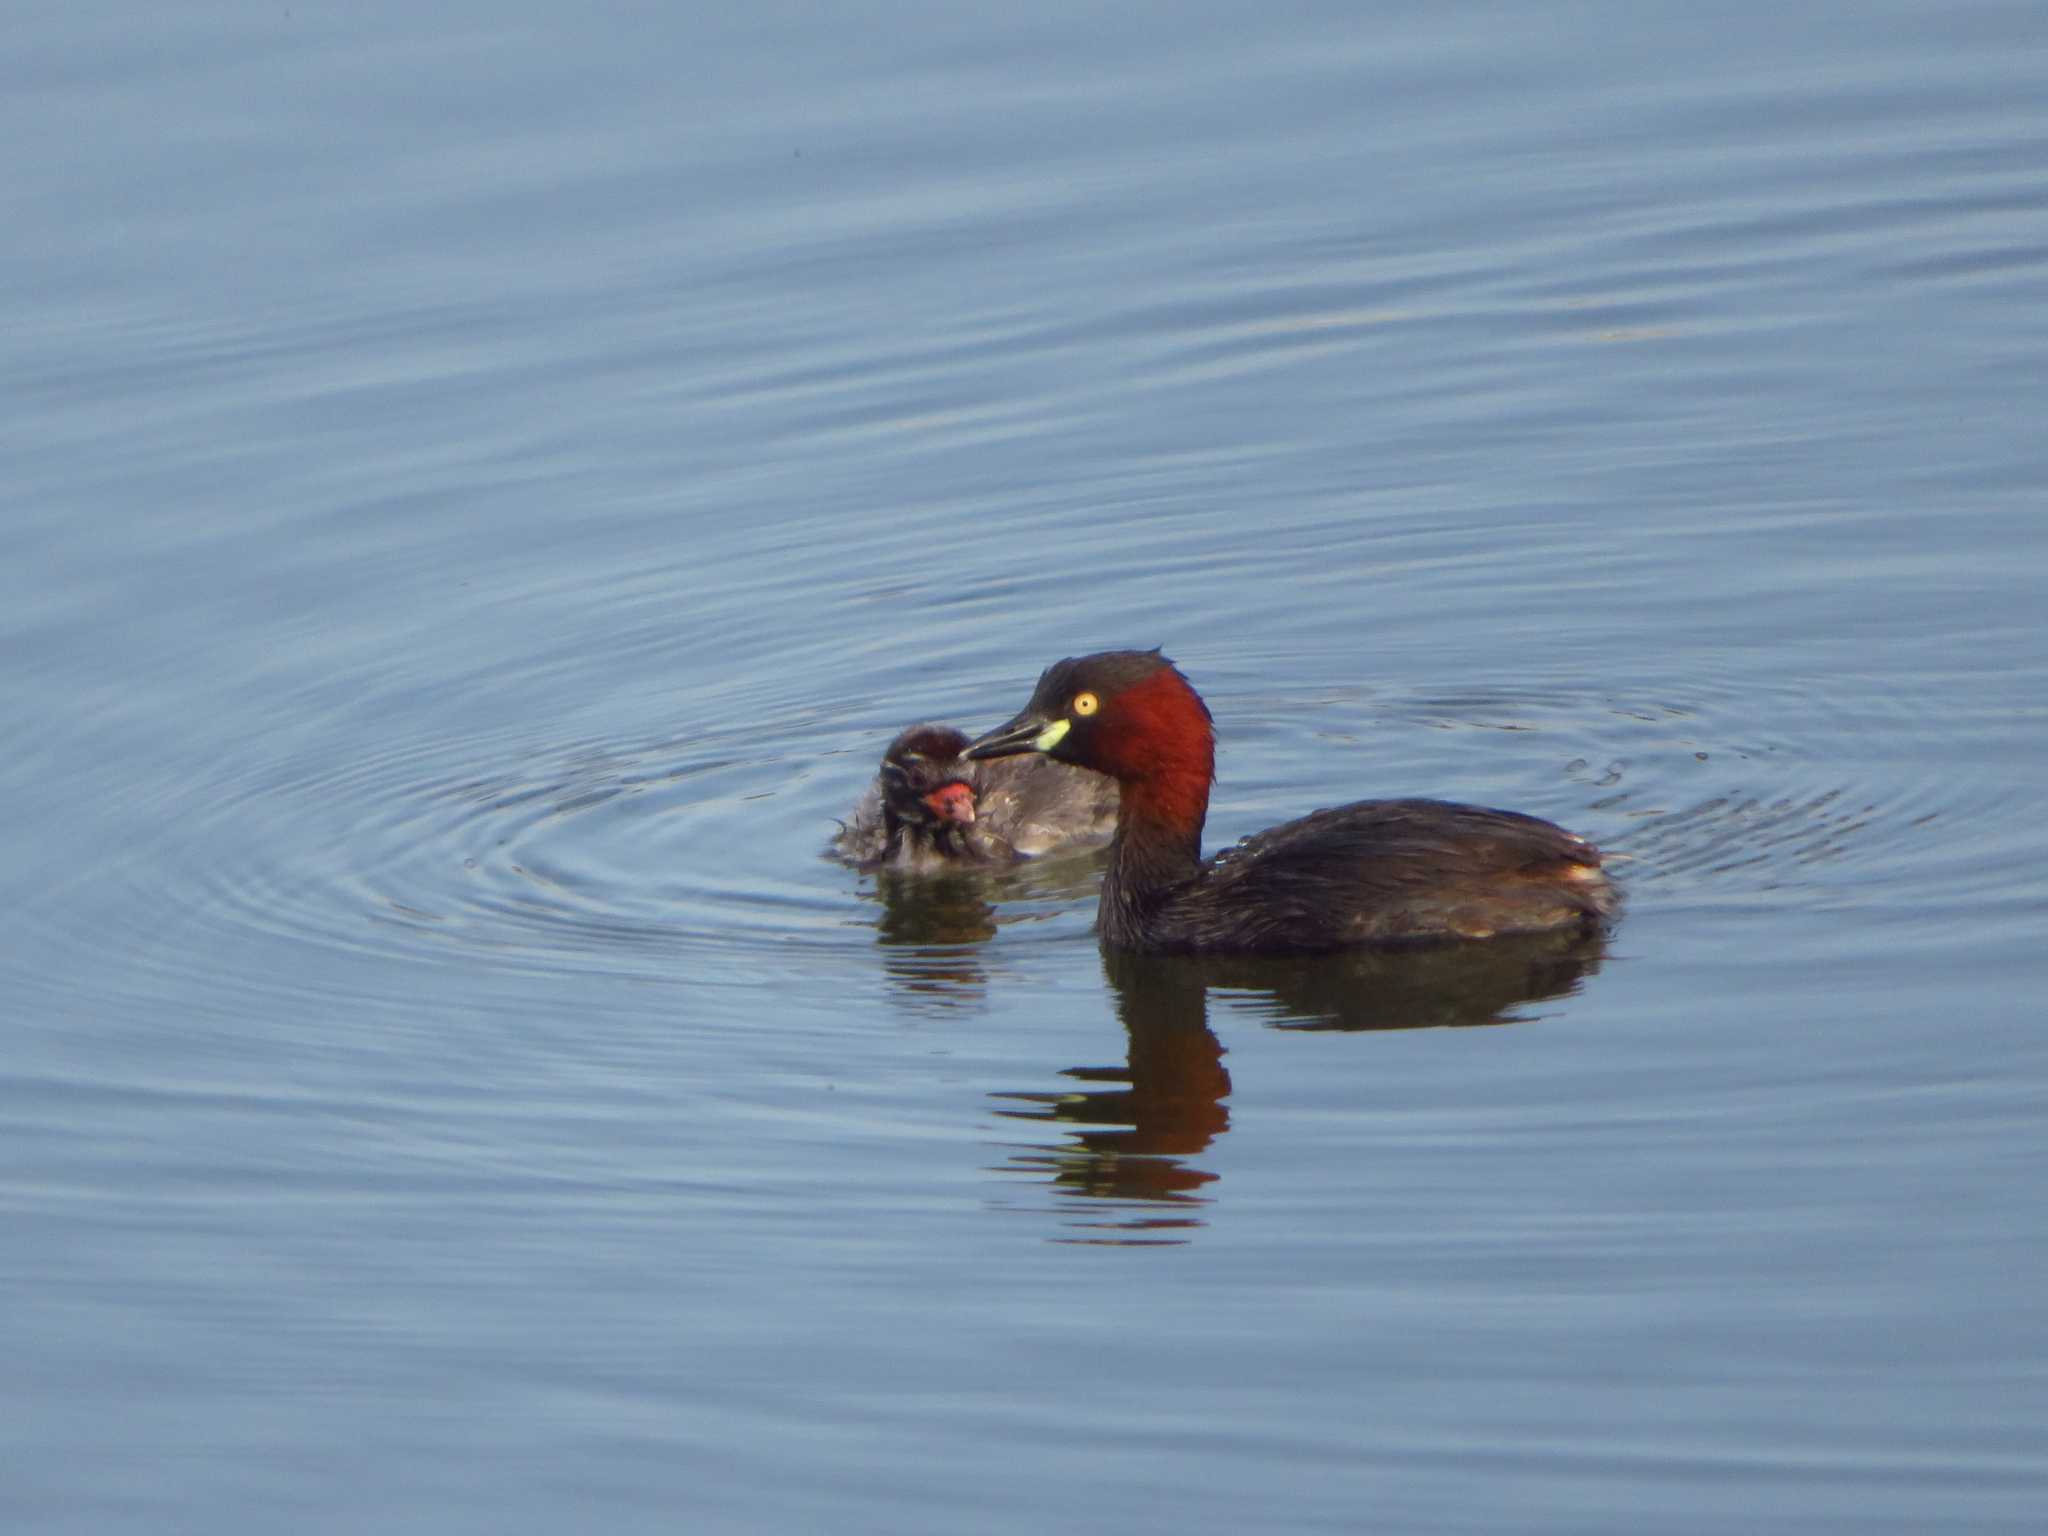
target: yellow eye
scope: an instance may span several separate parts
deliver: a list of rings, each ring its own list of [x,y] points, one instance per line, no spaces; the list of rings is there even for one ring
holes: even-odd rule
[[[1071,711],[1075,716],[1086,717],[1094,715],[1099,708],[1099,699],[1093,692],[1085,691],[1076,695],[1071,702]]]

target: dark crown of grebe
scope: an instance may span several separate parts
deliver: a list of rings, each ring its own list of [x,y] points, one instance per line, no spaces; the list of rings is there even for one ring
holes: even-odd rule
[[[1431,800],[1368,801],[1327,809],[1268,830],[1204,863],[1199,843],[1214,775],[1214,731],[1207,706],[1172,662],[1156,650],[1111,652],[1060,661],[1045,671],[1024,711],[966,748],[970,761],[1036,752],[1116,778],[1121,790],[1117,827],[1100,903],[1100,934],[1112,947],[1163,952],[1314,952],[1363,945],[1470,939],[1595,925],[1612,913],[1617,900],[1593,845],[1546,821],[1517,813]]]

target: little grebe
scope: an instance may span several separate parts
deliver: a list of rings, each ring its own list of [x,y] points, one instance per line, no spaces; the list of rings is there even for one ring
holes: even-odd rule
[[[1058,662],[1044,672],[1025,710],[975,742],[963,754],[972,762],[1036,752],[1116,779],[1122,796],[1099,906],[1099,935],[1112,948],[1161,953],[1310,953],[1359,946],[1439,941],[1598,926],[1618,902],[1594,845],[1550,823],[1524,814],[1423,799],[1365,801],[1323,810],[1267,830],[1203,862],[1200,845],[1214,774],[1214,739],[1210,712],[1179,670],[1156,650],[1110,652]]]
[[[1115,827],[1117,788],[1113,781],[1036,756],[981,763],[965,761],[966,733],[940,725],[917,725],[904,730],[886,749],[878,774],[830,846],[837,858],[865,869],[889,868],[927,872],[974,864],[1000,864],[1107,843]]]

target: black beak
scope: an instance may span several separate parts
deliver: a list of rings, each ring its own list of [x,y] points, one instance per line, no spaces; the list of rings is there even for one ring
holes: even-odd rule
[[[964,759],[977,760],[1017,755],[1038,750],[1036,739],[1050,723],[1045,717],[1028,707],[1007,723],[983,735],[970,744],[961,754]]]

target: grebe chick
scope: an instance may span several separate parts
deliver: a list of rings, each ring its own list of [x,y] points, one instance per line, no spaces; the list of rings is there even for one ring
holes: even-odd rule
[[[829,847],[835,857],[862,868],[933,872],[968,865],[995,865],[1103,844],[1112,837],[1118,792],[1113,781],[1036,756],[980,764],[964,760],[967,734],[950,727],[928,724],[908,727],[886,749],[877,775]]]
[[[1025,710],[966,749],[971,762],[1035,752],[1116,779],[1122,795],[1097,917],[1101,939],[1114,949],[1162,953],[1299,953],[1596,927],[1616,909],[1618,898],[1594,845],[1546,821],[1522,814],[1424,799],[1364,801],[1323,810],[1264,831],[1204,862],[1200,845],[1214,774],[1214,738],[1210,712],[1179,670],[1157,651],[1113,651],[1059,662],[1044,672]]]

